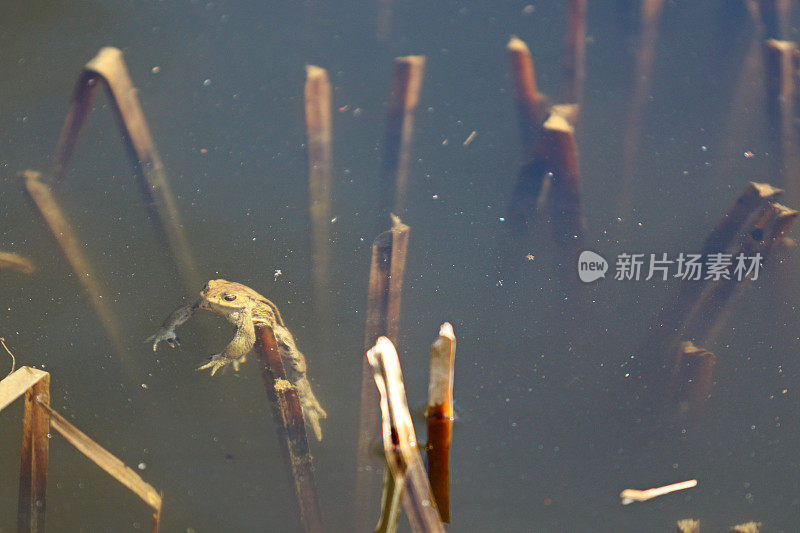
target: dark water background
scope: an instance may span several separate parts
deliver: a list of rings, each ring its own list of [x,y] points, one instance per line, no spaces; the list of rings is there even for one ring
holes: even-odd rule
[[[376,3],[330,2],[44,2],[1,2],[0,13],[0,249],[20,253],[40,267],[32,276],[0,271],[0,329],[23,364],[42,366],[52,373],[52,405],[129,465],[146,464],[142,476],[165,494],[164,531],[300,530],[260,378],[252,361],[239,373],[212,378],[193,369],[228,341],[231,329],[220,317],[198,315],[182,329],[182,349],[153,352],[142,342],[173,309],[200,290],[182,286],[165,247],[148,216],[104,95],[99,94],[59,200],[114,300],[111,307],[123,319],[133,373],[124,373],[88,301],[14,174],[25,167],[47,170],[78,71],[104,45],[121,47],[173,187],[203,279],[224,278],[250,285],[276,302],[308,358],[310,378],[328,414],[322,444],[312,444],[324,517],[331,531],[350,531],[369,247],[379,225],[374,211],[392,58],[420,53],[428,56],[414,139],[408,209],[403,218],[412,228],[404,292],[400,350],[410,405],[421,406],[426,397],[428,348],[441,322],[450,320],[458,338],[455,395],[461,418],[455,428],[451,463],[453,531],[565,531],[671,531],[677,518],[698,517],[709,532],[749,520],[763,520],[769,531],[794,531],[800,518],[797,454],[800,439],[796,307],[799,300],[796,251],[785,252],[754,286],[717,341],[715,379],[701,425],[646,434],[631,422],[621,397],[631,356],[640,356],[645,330],[666,299],[668,283],[600,280],[575,300],[564,290],[575,266],[558,267],[565,251],[546,238],[509,239],[506,208],[522,158],[504,45],[513,33],[532,47],[541,89],[559,100],[565,2],[533,1],[396,2],[390,39],[376,40]],[[744,80],[757,97],[732,110],[731,100],[753,29],[736,1],[667,2],[662,20],[630,204],[620,210],[621,142],[637,44],[638,1],[589,1],[586,85],[579,137],[588,246],[609,258],[620,252],[692,252],[749,180],[781,184],[765,120],[760,78]],[[326,340],[315,333],[312,308],[302,89],[305,63],[325,67],[334,86],[334,116],[333,293],[338,331]],[[52,439],[47,518],[50,531],[145,529],[150,526],[147,508],[57,436]],[[21,405],[0,413],[0,531],[15,529]],[[619,490],[656,486],[697,477],[699,487],[634,506],[620,507]],[[737,113],[754,118],[734,149],[723,151],[725,126]]]

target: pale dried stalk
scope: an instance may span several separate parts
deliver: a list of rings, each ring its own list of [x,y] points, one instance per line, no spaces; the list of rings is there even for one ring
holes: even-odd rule
[[[0,252],[0,268],[8,268],[24,274],[32,274],[36,269],[31,261],[15,253],[4,252]]]
[[[79,451],[98,466],[141,499],[156,512],[160,512],[162,504],[162,499],[156,489],[141,478],[134,470],[127,466],[119,459],[73,425],[48,405],[39,400],[38,404],[49,413],[51,426]]]
[[[676,491],[683,490],[697,486],[697,480],[694,479],[686,481],[655,488],[645,490],[631,489],[625,489],[620,494],[621,502],[624,506],[634,502],[641,502]]]
[[[41,214],[71,267],[76,277],[83,287],[93,308],[100,319],[109,338],[123,362],[128,363],[124,353],[122,332],[119,320],[107,304],[111,299],[101,286],[95,271],[84,254],[83,250],[84,246],[74,234],[54,196],[49,186],[41,181],[41,174],[27,169],[22,175],[26,190]]]
[[[421,458],[418,451],[417,441],[407,404],[401,369],[395,348],[388,338],[382,336],[367,353],[367,357],[373,369],[375,382],[380,394],[380,404],[382,416],[383,442],[387,466],[396,484],[405,479],[405,490],[403,496],[403,504],[413,531],[425,531],[444,532]]]

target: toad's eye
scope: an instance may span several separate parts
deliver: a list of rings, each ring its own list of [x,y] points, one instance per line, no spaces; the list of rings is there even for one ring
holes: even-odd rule
[[[225,294],[223,297],[223,299],[229,302],[236,300],[237,296],[233,294]]]

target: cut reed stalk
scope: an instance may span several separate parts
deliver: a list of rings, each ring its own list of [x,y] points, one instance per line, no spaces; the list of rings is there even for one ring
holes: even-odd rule
[[[164,166],[156,149],[121,51],[112,47],[103,47],[93,59],[86,64],[77,81],[70,108],[56,148],[52,173],[55,184],[59,185],[64,179],[79,136],[90,110],[93,96],[100,81],[105,85],[114,113],[118,120],[121,134],[135,171],[144,177],[142,189],[148,202],[154,204],[157,217],[164,232],[178,267],[187,286],[192,288],[201,285],[199,279],[174,196],[170,189]]]
[[[18,503],[18,531],[45,531],[46,505],[46,487],[49,452],[49,441],[48,437],[49,417],[47,412],[39,407],[36,398],[48,405],[50,398],[49,389],[50,377],[49,373],[29,367],[23,366],[5,378],[0,383],[0,411],[21,396],[25,395],[25,403],[21,452]]]
[[[24,180],[25,189],[44,219],[81,285],[104,328],[108,337],[126,368],[128,372],[132,371],[132,363],[125,355],[122,331],[119,321],[107,303],[112,300],[101,286],[95,271],[83,252],[84,247],[69,225],[50,188],[41,181],[41,173],[28,170],[20,175]]]
[[[453,401],[454,363],[456,340],[451,324],[446,322],[440,327],[438,339],[431,345],[428,395],[428,403],[426,414],[428,441],[426,448],[428,463],[428,476],[433,496],[436,502],[442,522],[450,524],[449,485],[449,454],[452,436],[452,426],[454,418]]]
[[[407,192],[411,142],[412,141],[414,112],[418,104],[426,56],[408,56],[395,58],[394,63],[391,92],[385,134],[384,156],[382,167],[382,217],[391,212],[402,214],[404,212]]]
[[[693,519],[683,519],[676,522],[677,533],[700,533],[700,521]]]
[[[373,346],[379,336],[385,336],[396,342],[399,328],[402,288],[410,228],[397,217],[392,215],[392,229],[382,233],[373,242],[368,294],[365,336],[365,351]],[[361,510],[356,516],[363,516],[363,510],[371,509],[380,481],[381,463],[370,451],[380,434],[380,417],[377,393],[374,387],[371,367],[365,358],[362,368],[362,381],[357,455],[357,468],[355,498],[356,509]]]
[[[327,327],[331,323],[329,299],[330,275],[329,229],[331,208],[330,203],[332,172],[332,149],[331,88],[326,70],[309,64],[306,68],[305,99],[305,113],[307,137],[309,191],[310,201],[312,279],[317,322]]]
[[[538,91],[533,60],[528,47],[525,42],[513,35],[506,46],[509,55],[518,111],[522,144],[526,153],[526,161],[532,157],[532,150],[541,130],[541,126],[547,112],[548,106],[546,97]]]
[[[567,7],[567,29],[565,39],[564,82],[564,98],[566,102],[581,104],[583,88],[585,73],[585,35],[586,13],[586,0],[569,0]]]
[[[762,528],[762,522],[749,522],[733,526],[729,531],[729,533],[760,533]]]
[[[555,105],[553,111],[543,125],[541,141],[541,157],[548,161],[548,167],[553,174],[551,185],[551,214],[562,224],[567,235],[578,235],[582,234],[581,225],[580,202],[581,190],[577,148],[573,127],[568,119],[571,115],[564,115],[563,111],[569,112],[572,108],[561,109]]]
[[[444,528],[441,523],[418,449],[412,421],[408,409],[400,364],[394,347],[388,338],[382,336],[367,353],[367,358],[374,372],[374,380],[380,395],[383,441],[387,467],[396,484],[404,484],[403,505],[412,528],[416,532],[443,532]]]
[[[323,532],[321,510],[315,481],[313,457],[310,452],[304,418],[296,389],[286,378],[286,374],[274,334],[270,327],[257,327],[256,332],[257,341],[255,347],[260,363],[263,382],[272,407],[278,437],[295,490],[301,522],[307,532]]]
[[[36,269],[32,262],[16,253],[0,252],[0,268],[8,268],[24,274],[32,274]]]

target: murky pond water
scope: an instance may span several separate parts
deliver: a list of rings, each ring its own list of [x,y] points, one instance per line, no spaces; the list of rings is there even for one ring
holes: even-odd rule
[[[301,531],[260,375],[251,360],[240,372],[211,377],[194,369],[229,341],[232,329],[219,317],[199,314],[181,329],[182,347],[154,352],[143,341],[176,306],[192,301],[201,287],[185,287],[143,198],[104,94],[98,94],[66,180],[57,195],[124,327],[124,366],[37,211],[25,195],[16,173],[29,167],[47,172],[77,75],[103,45],[122,49],[174,191],[202,279],[226,278],[248,285],[275,301],[308,360],[309,377],[328,414],[322,443],[311,442],[323,515],[330,531],[351,531],[367,280],[372,239],[383,225],[375,210],[392,60],[399,55],[425,54],[427,63],[414,134],[406,222],[411,228],[399,344],[409,403],[418,414],[426,399],[429,346],[443,320],[452,322],[457,338],[455,397],[459,414],[450,458],[453,531],[596,531],[669,531],[679,518],[698,517],[709,532],[749,520],[763,521],[769,531],[793,531],[800,520],[797,444],[800,439],[796,307],[800,299],[796,249],[780,249],[737,305],[710,349],[717,357],[709,398],[698,423],[645,429],[632,399],[625,396],[633,360],[647,356],[646,333],[674,285],[667,282],[605,279],[581,286],[567,247],[540,231],[514,239],[506,219],[522,155],[505,45],[512,33],[529,43],[541,90],[559,101],[566,2],[394,2],[389,34],[377,39],[378,3],[213,1],[5,3],[0,10],[0,250],[22,254],[39,268],[32,276],[0,270],[0,330],[21,363],[49,370],[54,407],[164,492],[164,531]],[[578,130],[586,247],[613,261],[618,253],[692,253],[750,180],[786,186],[765,114],[762,79],[742,77],[755,31],[737,2],[666,2],[657,37],[632,181],[623,180],[623,135],[633,95],[638,35],[638,1],[589,2],[584,100]],[[327,68],[334,88],[334,184],[331,225],[333,332],[324,336],[314,324],[302,93],[306,63]],[[51,441],[47,519],[51,531],[146,529],[150,518],[144,505],[56,435]],[[0,412],[0,532],[15,529],[21,405]],[[638,505],[620,506],[618,492],[627,487],[644,488],[697,478],[699,487]],[[798,208],[800,198],[790,193],[782,202]]]

